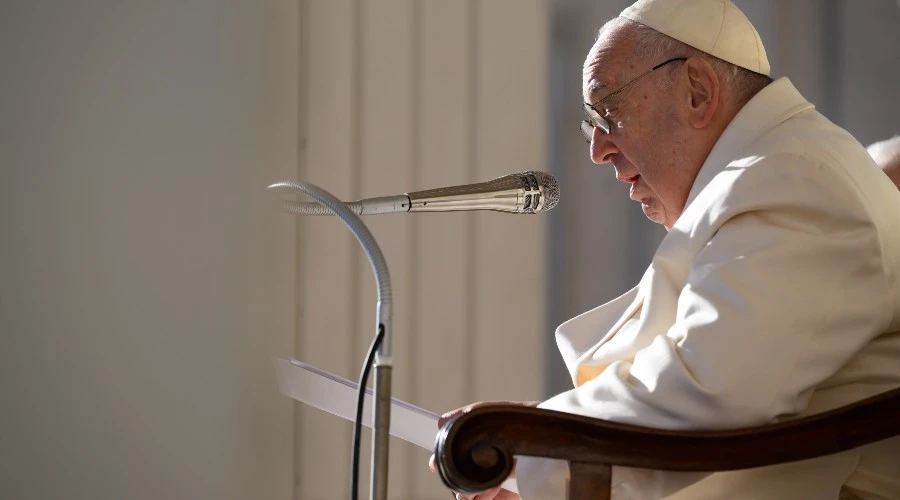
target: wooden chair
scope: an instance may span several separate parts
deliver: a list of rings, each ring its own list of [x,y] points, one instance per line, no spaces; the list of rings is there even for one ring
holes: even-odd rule
[[[837,453],[900,434],[900,388],[831,411],[795,420],[740,430],[711,432],[674,432],[622,424],[544,409],[509,405],[485,406],[461,415],[445,424],[439,433],[435,452],[439,473],[448,488],[466,493],[475,493],[498,485],[511,473],[514,454],[568,460],[570,468],[568,500],[609,499],[612,465],[675,471],[721,471],[743,469],[796,461]]]

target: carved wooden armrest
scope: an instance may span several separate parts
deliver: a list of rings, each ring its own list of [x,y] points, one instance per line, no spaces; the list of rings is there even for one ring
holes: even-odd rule
[[[785,422],[729,431],[697,432],[668,431],[611,422],[567,413],[522,406],[502,405],[478,407],[449,421],[439,432],[435,452],[439,472],[446,485],[454,490],[469,493],[479,492],[500,484],[512,472],[514,454],[567,460],[570,464],[570,499],[590,498],[607,497],[611,465],[675,471],[718,471],[750,468],[795,461],[836,453],[900,434],[900,388],[828,412]]]

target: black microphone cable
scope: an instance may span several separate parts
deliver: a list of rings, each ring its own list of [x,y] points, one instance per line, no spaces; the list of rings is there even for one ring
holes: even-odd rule
[[[357,402],[352,447],[351,496],[351,500],[358,500],[359,482],[359,470],[362,422],[367,380],[374,357],[384,337],[384,324],[379,324],[377,333],[371,344],[365,361],[361,371],[359,383],[357,391]]]

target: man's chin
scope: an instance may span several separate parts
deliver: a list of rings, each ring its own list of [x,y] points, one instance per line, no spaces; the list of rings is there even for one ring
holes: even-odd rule
[[[641,208],[646,217],[651,221],[658,224],[664,224],[664,217],[662,213],[655,205],[652,201],[648,203],[646,202],[641,202]]]

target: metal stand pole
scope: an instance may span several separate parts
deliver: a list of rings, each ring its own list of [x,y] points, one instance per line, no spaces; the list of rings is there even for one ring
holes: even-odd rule
[[[383,328],[384,335],[374,361],[375,375],[374,382],[373,435],[371,489],[370,500],[387,500],[388,482],[388,469],[391,392],[392,354],[392,297],[391,284],[386,262],[376,241],[358,215],[351,211],[346,204],[328,192],[312,184],[294,181],[283,181],[269,186],[268,190],[297,192],[308,195],[327,207],[345,223],[361,245],[369,260],[373,270],[378,291],[378,299],[376,315],[376,332]]]
[[[374,385],[373,440],[371,486],[371,500],[387,500],[390,416],[391,388],[392,364],[381,364],[377,360],[375,366]]]

